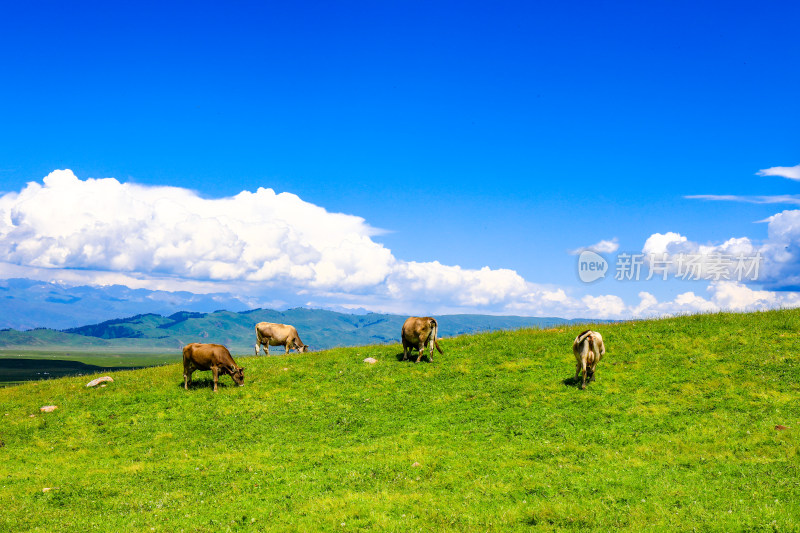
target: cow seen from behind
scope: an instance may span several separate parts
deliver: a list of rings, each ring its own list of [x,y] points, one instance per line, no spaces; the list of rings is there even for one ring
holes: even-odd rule
[[[573,345],[573,352],[576,362],[575,381],[577,382],[581,373],[582,373],[581,389],[585,389],[587,382],[591,382],[595,380],[595,372],[597,363],[600,361],[605,353],[605,349],[603,339],[600,333],[589,330],[580,333],[575,339]]]
[[[418,356],[415,362],[419,363],[424,352],[427,346],[429,349],[428,361],[432,363],[432,357],[434,346],[439,353],[443,354],[442,350],[439,346],[437,341],[438,323],[433,317],[409,317],[403,324],[401,332],[401,338],[403,346],[403,361],[408,360],[410,354],[412,349],[418,349]]]

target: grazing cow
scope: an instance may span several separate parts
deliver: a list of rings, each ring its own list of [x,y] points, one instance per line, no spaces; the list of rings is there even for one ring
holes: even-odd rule
[[[427,345],[429,348],[429,353],[428,360],[432,363],[432,354],[435,346],[439,353],[444,354],[436,339],[438,328],[437,322],[434,318],[428,317],[409,317],[402,326],[401,336],[403,347],[404,361],[408,359],[412,349],[416,348],[418,351],[418,357],[415,362],[419,363]]]
[[[573,351],[576,361],[576,367],[575,380],[577,381],[581,372],[583,373],[581,387],[581,389],[585,389],[587,381],[591,382],[595,380],[595,371],[597,363],[600,361],[605,353],[605,349],[602,337],[598,332],[594,332],[590,330],[586,330],[578,335],[575,339],[573,345]]]
[[[213,374],[214,392],[217,392],[218,379],[220,374],[228,374],[239,387],[244,385],[243,367],[239,367],[234,361],[228,349],[218,344],[212,344],[190,343],[183,348],[184,379],[184,385],[186,390],[192,379],[192,373],[196,370],[204,371],[211,370]]]
[[[269,353],[269,346],[285,346],[287,356],[290,350],[294,348],[301,353],[308,352],[309,348],[308,345],[304,345],[300,339],[295,327],[290,325],[264,322],[259,322],[255,327],[257,342],[255,346],[255,355],[259,355],[260,348],[263,346],[267,356]]]

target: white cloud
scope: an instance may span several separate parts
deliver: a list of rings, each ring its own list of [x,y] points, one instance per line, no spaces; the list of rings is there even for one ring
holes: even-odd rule
[[[691,291],[678,294],[674,299],[660,302],[654,295],[644,290],[638,294],[640,301],[637,305],[626,306],[621,315],[639,318],[656,318],[681,314],[690,314],[706,312],[718,311],[722,309],[714,302],[697,295]]]
[[[781,305],[796,306],[796,296],[791,293],[784,295],[764,290],[754,290],[741,284],[730,281],[720,281],[712,284],[710,289],[713,294],[712,298],[715,304],[721,308],[738,311],[770,309],[777,306],[780,301]]]
[[[792,167],[775,167],[759,170],[756,175],[763,176],[776,176],[796,180],[800,180],[800,164]]]
[[[646,264],[651,265],[654,261],[669,264],[668,271],[673,274],[678,273],[679,266],[683,265],[683,272],[687,272],[688,261],[692,256],[701,258],[697,262],[700,279],[716,279],[708,275],[716,264],[723,260],[728,262],[727,276],[722,276],[715,280],[743,281],[747,283],[756,283],[768,289],[775,290],[792,291],[800,288],[800,210],[786,210],[768,218],[768,237],[761,243],[752,242],[748,237],[731,238],[719,244],[701,244],[690,240],[684,236],[674,232],[652,234],[646,241],[642,250]],[[745,258],[740,266],[740,258]],[[695,280],[698,276],[691,275]]]
[[[667,310],[667,314],[672,314],[706,312],[721,310],[711,302],[697,295],[694,292],[690,291],[679,295],[671,302],[667,302],[660,307]]]
[[[769,195],[755,196],[723,195],[688,195],[683,198],[716,201],[732,201],[757,204],[787,204],[800,205],[800,196],[796,195]]]
[[[470,269],[433,262],[407,262],[394,257],[390,250],[371,239],[380,232],[358,216],[329,212],[294,195],[263,188],[222,199],[206,199],[189,190],[173,187],[153,187],[122,183],[114,179],[80,179],[67,169],[51,173],[40,183],[30,183],[21,191],[0,196],[0,274],[47,280],[59,279],[92,284],[118,283],[137,288],[207,292],[227,291],[268,301],[283,301],[303,305],[331,303],[397,311],[414,307],[421,312],[446,309],[456,312],[506,312],[518,302],[525,303],[520,307],[548,311],[565,308],[578,313],[590,310],[561,291],[542,288],[523,279],[517,272],[507,269]]]
[[[724,311],[734,311],[738,312],[768,310],[781,307],[788,308],[800,307],[800,292],[779,292],[753,289],[737,281],[727,280],[712,281],[706,288],[707,298],[699,295],[692,291],[683,292],[677,295],[672,299],[660,302],[652,294],[643,291],[639,293],[640,303],[636,305],[626,306],[621,314],[641,318]]]
[[[675,309],[685,308],[688,312],[693,308],[699,311],[754,311],[771,309],[781,307],[791,308],[800,306],[800,293],[794,292],[778,292],[753,289],[737,281],[721,280],[712,282],[707,288],[711,298],[706,299],[689,292],[678,296],[674,301],[667,304]]]
[[[759,249],[747,237],[731,238],[720,244],[702,244],[689,240],[687,237],[674,232],[663,233],[655,233],[646,240],[642,249],[644,264],[651,269],[653,277],[670,277],[670,275],[686,280],[710,280],[731,279],[749,281],[758,280],[761,272],[756,272],[763,260],[758,258]]]
[[[624,302],[619,296],[613,295],[605,295],[595,296],[587,295],[582,298],[581,301],[592,316],[608,318],[613,317],[620,317],[625,315],[628,310]]]
[[[667,253],[672,254],[680,252],[685,252],[689,251],[690,247],[686,237],[674,232],[668,232],[664,234],[656,233],[650,236],[646,241],[641,252],[645,254],[663,254]]]
[[[288,193],[277,194],[270,189],[259,189],[254,193],[245,191],[231,198],[205,199],[188,190],[172,187],[148,187],[121,183],[114,179],[80,180],[69,170],[51,172],[41,185],[32,182],[18,194],[0,196],[0,259],[9,263],[31,267],[83,269],[207,281],[293,281],[315,287],[353,289],[382,282],[392,270],[395,262],[389,250],[370,239],[378,232],[359,217],[329,212]]]
[[[646,316],[655,312],[658,304],[656,297],[648,292],[643,291],[638,293],[640,299],[640,303],[632,309],[632,316]]]
[[[175,187],[153,187],[122,183],[114,179],[79,179],[68,169],[51,173],[40,183],[29,183],[21,192],[0,195],[0,277],[25,277],[46,281],[59,280],[71,284],[120,284],[135,288],[190,291],[200,293],[229,292],[258,305],[340,306],[398,313],[484,313],[618,319],[726,309],[739,310],[800,305],[797,293],[756,290],[735,282],[711,282],[706,298],[689,291],[661,303],[649,292],[639,292],[639,301],[629,305],[618,295],[581,292],[603,290],[611,285],[580,286],[574,290],[531,283],[511,269],[495,268],[470,269],[433,262],[405,262],[372,238],[381,232],[360,217],[328,211],[292,195],[264,188],[221,199],[206,199],[191,191]],[[761,250],[773,263],[795,269],[800,257],[800,211],[785,211],[769,218],[770,240],[759,249],[746,238],[730,239],[721,244],[700,245],[675,232],[652,235],[644,244],[644,252],[675,254],[694,251],[735,253]],[[595,243],[590,249],[610,253],[618,249],[617,239]],[[784,274],[776,266],[771,275]]]
[[[412,294],[423,294],[428,298],[451,298],[459,305],[470,305],[487,306],[500,304],[510,299],[515,299],[530,290],[525,280],[514,271],[506,269],[493,270],[486,267],[479,270],[470,270],[455,266],[442,265],[437,261],[428,263],[407,262],[399,264],[388,280],[387,287],[391,297],[402,298]]]
[[[787,210],[768,217],[768,237],[759,249],[764,259],[760,280],[767,288],[796,290],[800,285],[800,210]]]
[[[584,251],[592,251],[598,253],[615,253],[619,248],[618,240],[616,237],[611,240],[602,240],[592,245],[572,250],[568,253],[575,255],[578,255]]]

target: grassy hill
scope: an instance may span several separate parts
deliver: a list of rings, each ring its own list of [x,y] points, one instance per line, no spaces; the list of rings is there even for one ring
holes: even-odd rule
[[[608,353],[598,368],[597,381],[581,392],[572,382],[574,367],[570,344],[581,326],[485,333],[445,339],[432,364],[398,362],[399,345],[378,345],[276,357],[237,358],[245,367],[246,386],[236,388],[226,376],[218,393],[211,392],[209,373],[195,373],[196,386],[186,392],[178,364],[117,373],[106,388],[86,389],[89,377],[34,382],[0,390],[1,531],[346,531],[496,531],[609,530],[788,531],[800,529],[800,468],[797,433],[800,429],[800,363],[795,346],[800,336],[800,311],[775,311],[755,314],[719,314],[595,326],[603,333]],[[40,413],[43,405],[58,405],[56,412]],[[372,366],[361,361],[370,355],[379,361]]]
[[[405,316],[373,313],[358,315],[315,309],[297,308],[284,311],[261,309],[242,312],[220,311],[212,313],[178,312],[167,317],[150,313],[59,331],[41,328],[27,331],[0,330],[0,350],[50,349],[61,353],[64,349],[98,351],[150,352],[179,351],[182,346],[191,342],[212,342],[224,344],[235,353],[252,354],[255,341],[254,325],[262,321],[286,323],[296,326],[302,340],[316,350],[334,347],[396,342]],[[525,327],[544,327],[581,322],[586,320],[566,320],[561,318],[478,315],[447,315],[438,317],[441,336],[452,336],[466,333]]]

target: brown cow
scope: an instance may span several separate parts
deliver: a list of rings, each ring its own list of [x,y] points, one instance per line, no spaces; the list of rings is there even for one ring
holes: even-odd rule
[[[309,347],[303,344],[294,326],[282,324],[263,322],[259,322],[255,327],[257,342],[255,346],[255,355],[259,355],[260,348],[263,346],[267,356],[269,353],[269,346],[285,346],[287,356],[292,348],[296,349],[301,353],[307,352]]]
[[[240,386],[244,385],[243,367],[238,367],[227,348],[218,344],[212,344],[190,343],[183,348],[184,380],[184,385],[186,390],[192,379],[192,373],[196,370],[204,371],[211,370],[213,374],[214,392],[217,391],[219,374],[230,375],[235,383]]]
[[[600,361],[605,353],[605,349],[602,337],[599,333],[587,330],[578,335],[575,339],[573,345],[573,351],[576,361],[576,366],[575,381],[577,381],[581,372],[583,373],[581,389],[585,389],[587,381],[591,382],[595,380],[595,371],[597,363]]]
[[[409,317],[402,326],[401,336],[403,347],[404,361],[408,359],[412,349],[416,348],[418,351],[418,357],[415,362],[419,363],[427,345],[429,348],[428,360],[432,363],[432,355],[435,346],[439,353],[444,354],[436,340],[438,328],[437,321],[431,317]]]

